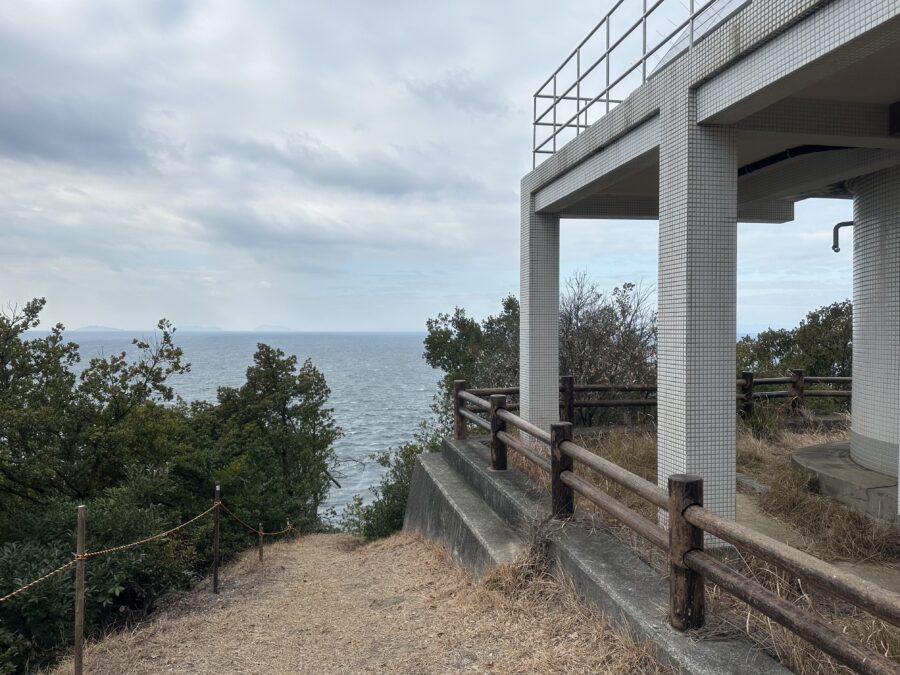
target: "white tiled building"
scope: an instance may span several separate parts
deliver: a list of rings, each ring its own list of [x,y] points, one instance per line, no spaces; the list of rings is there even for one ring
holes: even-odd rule
[[[854,200],[854,356],[852,456],[860,465],[897,476],[900,427],[900,130],[900,0],[693,0],[682,27],[656,51],[646,28],[654,17],[643,12],[652,2],[624,0],[637,20],[625,22],[644,42],[634,66],[617,84],[614,57],[599,60],[593,73],[607,69],[603,90],[587,92],[580,76],[589,65],[577,51],[569,63],[577,75],[566,79],[563,70],[545,84],[536,100],[535,145],[544,161],[521,181],[521,412],[527,419],[545,428],[558,417],[559,222],[567,218],[659,219],[659,347],[658,362],[659,480],[663,486],[669,474],[689,472],[705,477],[705,505],[732,519],[735,513],[735,379],[736,227],[738,222],[785,223],[793,219],[793,203],[806,197],[825,196]],[[593,35],[615,49],[618,38],[605,21]],[[827,245],[832,223],[823,223],[823,242]],[[619,91],[637,77],[627,97]]]

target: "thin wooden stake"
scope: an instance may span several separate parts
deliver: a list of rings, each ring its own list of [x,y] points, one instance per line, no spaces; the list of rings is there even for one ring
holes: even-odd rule
[[[77,508],[76,548],[77,557],[75,580],[75,610],[74,643],[74,675],[83,675],[83,641],[84,637],[85,585],[85,532],[86,528],[85,519],[85,506],[80,504]]]
[[[263,562],[263,524],[260,522],[258,526],[259,531],[258,548],[258,552],[259,562]]]
[[[213,590],[214,594],[218,594],[219,590],[219,564],[220,542],[220,508],[216,508],[214,512],[214,525],[213,580]],[[220,486],[216,484],[214,496],[214,502],[217,506],[220,502]]]
[[[684,517],[685,511],[690,505],[703,505],[703,479],[695,475],[680,474],[670,476],[668,480],[669,499],[668,504],[668,520],[670,559],[670,621],[673,627],[679,631],[702,627],[704,620],[705,594],[703,576],[685,566],[684,557],[689,551],[704,549],[704,531],[689,523]]]

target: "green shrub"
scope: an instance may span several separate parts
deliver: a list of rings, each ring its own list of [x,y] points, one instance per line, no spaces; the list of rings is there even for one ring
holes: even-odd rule
[[[381,465],[389,469],[378,485],[371,490],[375,495],[375,500],[369,504],[365,505],[360,495],[356,495],[345,511],[342,520],[343,529],[361,536],[368,540],[382,538],[402,529],[412,474],[418,456],[426,450],[422,445],[412,443],[376,455],[375,459]]]
[[[56,325],[48,336],[32,338],[26,331],[36,327],[45,301],[36,298],[20,310],[0,311],[0,597],[73,559],[77,505],[87,506],[87,552],[124,545],[171,529],[211,507],[215,484],[222,485],[224,502],[251,523],[280,531],[288,518],[301,529],[317,529],[334,462],[333,442],[340,434],[327,403],[330,393],[323,375],[311,364],[260,343],[242,386],[219,388],[216,402],[187,405],[176,399],[168,378],[189,369],[174,341],[174,327],[162,319],[156,339],[134,341],[135,357],[122,353],[93,358],[77,377],[72,367],[79,361],[78,346],[64,341],[62,325]],[[212,517],[208,516],[166,537],[103,556],[91,557],[86,564],[86,634],[94,637],[131,614],[150,611],[157,597],[171,589],[183,588],[208,571],[212,558]],[[0,674],[47,665],[71,643],[74,597],[71,567],[0,605]],[[221,549],[223,561],[256,542],[256,535],[222,512]]]

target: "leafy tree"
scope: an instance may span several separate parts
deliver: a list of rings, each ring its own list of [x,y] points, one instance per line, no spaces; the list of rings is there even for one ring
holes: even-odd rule
[[[260,343],[254,356],[254,364],[247,369],[246,383],[239,388],[219,388],[218,405],[214,412],[219,430],[217,442],[221,455],[229,458],[220,471],[224,482],[232,484],[246,508],[257,511],[283,512],[286,518],[302,518],[307,527],[316,522],[319,507],[327,495],[334,461],[333,443],[341,433],[333,418],[332,410],[326,406],[330,391],[322,375],[308,359],[298,370],[296,356],[286,356],[282,351]],[[254,472],[253,491],[243,487],[247,470]]]
[[[747,335],[737,342],[737,358],[738,372],[745,370],[753,371],[759,376],[782,376],[790,368],[803,368],[808,375],[842,377],[852,375],[852,304],[848,299],[810,311],[797,327],[790,329],[770,329],[761,332],[755,337]]]
[[[480,323],[467,316],[465,309],[457,307],[452,314],[439,314],[437,318],[427,320],[424,357],[429,364],[445,373],[443,384],[445,390],[450,391],[453,380],[464,379],[472,386],[511,386],[518,383],[518,354],[519,302],[514,296],[510,295],[502,300],[500,312],[495,316],[490,316]]]
[[[165,425],[171,412],[155,404],[174,398],[167,380],[173,374],[186,372],[190,366],[182,363],[182,351],[173,343],[174,329],[165,319],[157,324],[161,335],[155,341],[133,340],[139,356],[129,361],[124,352],[104,358],[95,357],[77,379],[70,368],[79,361],[76,343],[64,342],[62,325],[55,325],[48,336],[24,340],[24,332],[39,325],[38,316],[45,303],[43,298],[31,301],[20,311],[16,310],[0,315],[0,512],[14,511],[25,504],[44,505],[59,497],[84,499],[99,495],[105,489],[123,480],[132,466],[158,463],[172,452],[165,438],[152,431],[159,425]]]
[[[568,280],[560,301],[560,374],[573,376],[578,383],[653,383],[656,373],[656,313],[649,305],[649,292],[631,283],[627,283],[606,294],[583,273],[578,273]]]
[[[133,341],[134,353],[93,358],[77,377],[73,370],[79,360],[77,344],[65,341],[63,325],[54,326],[47,336],[30,337],[25,332],[37,326],[45,301],[41,298],[0,313],[0,596],[71,559],[75,506],[87,504],[89,551],[127,543],[173,527],[209,507],[214,485],[220,481],[229,504],[257,522],[281,529],[287,519],[306,529],[319,527],[318,510],[328,492],[334,440],[341,434],[326,403],[330,393],[323,375],[308,361],[298,367],[296,358],[260,343],[242,387],[219,389],[217,402],[186,404],[176,397],[169,378],[190,369],[174,340],[175,328],[161,319],[155,339]],[[129,610],[147,611],[162,592],[188,584],[207,569],[211,558],[210,521],[201,521],[175,535],[113,556],[92,559],[87,576],[87,630],[94,634],[125,616]],[[62,574],[0,606],[0,674],[47,662],[69,641],[73,595],[70,576]],[[256,542],[241,526],[226,518],[222,530],[224,557]]]

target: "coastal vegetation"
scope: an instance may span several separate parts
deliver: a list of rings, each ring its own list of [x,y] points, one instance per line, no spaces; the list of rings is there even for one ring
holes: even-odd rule
[[[179,525],[210,507],[214,486],[220,484],[226,505],[275,531],[289,521],[305,532],[327,529],[318,512],[328,492],[335,461],[333,445],[341,433],[328,406],[329,388],[316,366],[260,343],[241,387],[220,387],[214,401],[187,403],[177,398],[172,381],[190,369],[169,322],[160,320],[155,338],[134,341],[134,352],[94,357],[83,368],[77,348],[59,324],[43,335],[29,332],[39,326],[43,298],[0,314],[0,597],[72,558],[75,506],[85,503],[88,511],[88,551],[121,545]],[[464,378],[471,387],[518,385],[519,302],[507,295],[496,314],[478,322],[461,307],[428,320],[424,359],[443,372],[433,404],[435,414],[403,446],[380,453],[375,459],[386,470],[369,503],[358,497],[343,514],[342,528],[371,540],[386,537],[402,527],[413,467],[419,454],[438,450],[451,425],[452,381]],[[654,382],[656,367],[656,319],[647,290],[628,283],[607,293],[581,274],[566,283],[560,302],[560,369],[580,382]],[[207,573],[212,560],[210,520],[201,520],[171,537],[91,562],[87,578],[87,631],[90,636],[152,610],[163,593],[186,587]],[[781,375],[787,367],[804,367],[809,374],[844,376],[850,373],[852,306],[848,301],[813,310],[795,329],[766,331],[737,340],[737,370],[755,370],[760,376]],[[45,665],[68,646],[73,597],[70,577],[64,573],[0,605],[0,674]],[[778,412],[774,407],[761,426],[743,429],[738,461],[747,473],[769,470],[756,461],[777,443]],[[253,535],[228,519],[223,521],[222,546],[226,559],[255,542]],[[652,474],[653,426],[642,433],[641,454],[629,440],[628,462],[644,456]],[[617,411],[582,421],[607,427]]]
[[[388,470],[374,491],[374,501],[366,505],[359,497],[345,513],[342,527],[370,539],[382,537],[402,528],[411,475],[418,453],[439,450],[441,439],[449,434],[452,424],[452,381],[464,379],[469,387],[507,387],[519,384],[519,301],[511,294],[501,300],[499,312],[479,322],[459,307],[427,321],[424,357],[429,364],[443,371],[434,403],[435,420],[421,429],[412,443],[378,454],[377,461]],[[561,373],[574,376],[577,383],[653,384],[656,380],[656,315],[648,290],[629,282],[606,293],[584,273],[576,273],[565,284],[560,299],[559,345]],[[746,335],[736,341],[737,376],[743,371],[755,371],[759,377],[783,376],[787,368],[802,368],[810,375],[849,377],[852,365],[852,302],[846,300],[812,310],[793,329],[768,329],[756,335]],[[783,403],[758,404],[759,414],[744,428],[751,438],[776,439],[784,426]],[[580,414],[579,426],[603,426],[632,421],[627,412],[611,409]],[[811,401],[816,413],[842,411],[844,404],[824,397]],[[655,481],[655,433],[652,438]],[[652,424],[653,415],[642,418]]]
[[[154,339],[134,340],[135,355],[121,353],[95,357],[76,375],[80,358],[77,344],[67,341],[62,324],[39,336],[26,332],[39,326],[44,299],[0,313],[0,597],[72,559],[76,505],[88,507],[88,551],[126,544],[176,526],[211,507],[215,484],[220,484],[226,505],[275,531],[289,521],[303,531],[323,529],[318,510],[328,492],[334,460],[333,443],[341,433],[328,407],[329,389],[323,376],[310,361],[303,362],[260,343],[241,387],[219,387],[216,401],[187,404],[176,397],[171,380],[190,368],[175,340],[175,327],[161,319]],[[211,519],[204,519],[170,537],[93,561],[87,566],[86,627],[88,635],[96,635],[109,626],[150,610],[163,592],[188,586],[207,571],[211,562]],[[0,674],[47,663],[65,648],[70,638],[74,596],[70,575],[62,574],[0,604]],[[227,518],[222,524],[222,551],[226,558],[256,542],[254,537]]]

